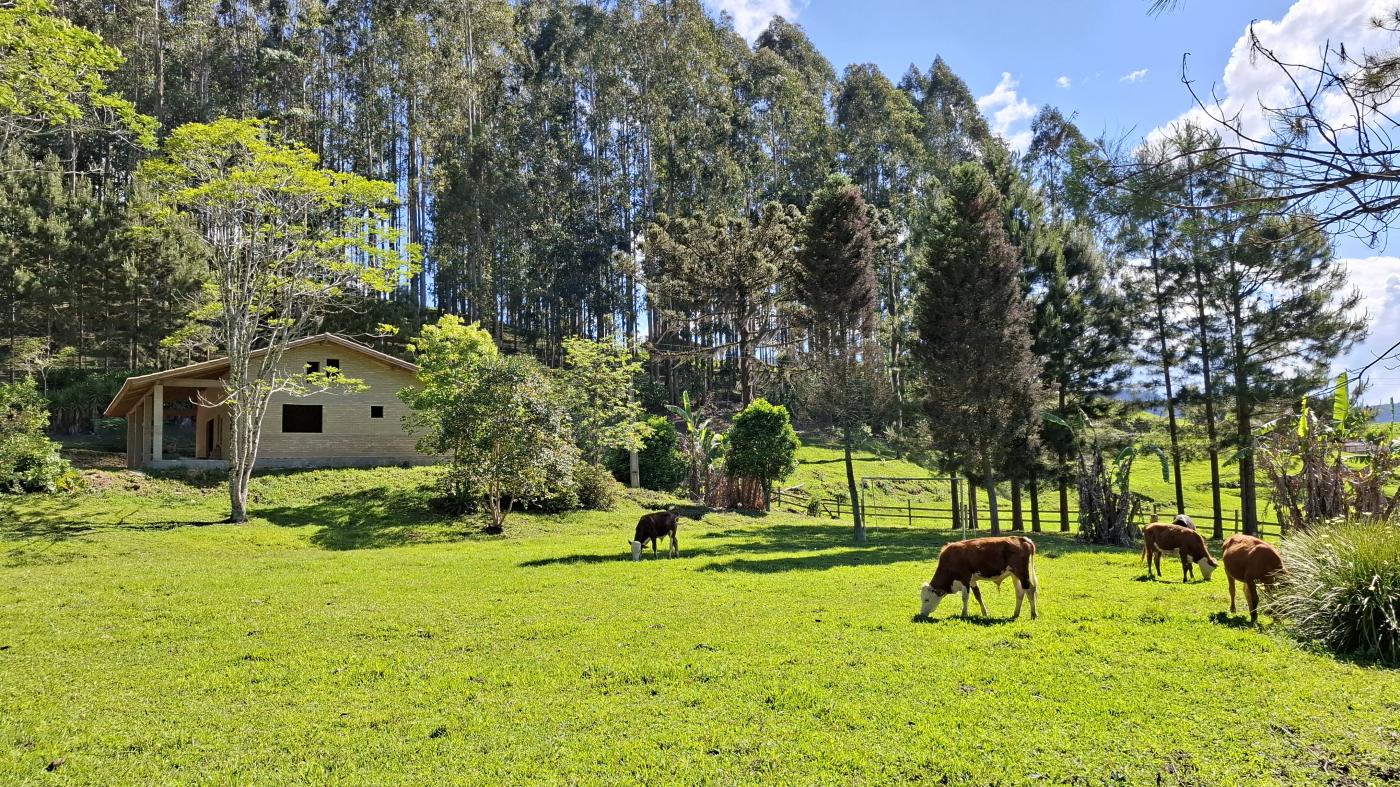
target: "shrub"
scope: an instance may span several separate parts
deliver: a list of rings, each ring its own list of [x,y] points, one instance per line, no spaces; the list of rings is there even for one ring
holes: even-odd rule
[[[639,454],[640,481],[643,488],[671,493],[687,478],[688,465],[678,446],[678,434],[673,424],[665,416],[655,416],[647,419],[647,424],[652,428],[652,434],[646,438]],[[606,465],[616,479],[624,483],[630,482],[630,465],[628,452],[618,449],[609,452],[606,458]]]
[[[46,403],[32,380],[25,380],[18,383],[0,385],[0,492],[21,493],[60,491],[77,486],[79,476],[59,454],[59,445],[46,437],[44,431],[50,419]]]
[[[605,468],[585,462],[580,462],[575,465],[574,474],[574,481],[577,492],[579,507],[586,510],[609,511],[613,509],[621,490],[621,485]]]
[[[1300,533],[1285,539],[1282,552],[1286,573],[1268,605],[1268,612],[1285,622],[1299,639],[1320,644],[1336,653],[1377,660],[1390,665],[1400,665],[1400,528],[1393,524],[1374,522],[1341,524]]]
[[[765,506],[768,500],[772,482],[784,479],[796,469],[795,452],[801,444],[792,426],[788,409],[760,398],[755,400],[736,416],[727,435],[726,467],[730,475],[736,478],[752,479],[762,484]]]

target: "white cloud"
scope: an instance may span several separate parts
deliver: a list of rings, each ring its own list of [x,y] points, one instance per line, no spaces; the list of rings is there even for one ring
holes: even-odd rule
[[[1393,45],[1393,34],[1371,26],[1370,19],[1387,16],[1394,6],[1394,0],[1298,0],[1277,20],[1258,20],[1253,25],[1255,33],[1263,45],[1274,52],[1281,61],[1289,63],[1318,63],[1327,47],[1336,48],[1343,43],[1351,55],[1359,57],[1362,52],[1387,50]],[[1213,78],[1207,74],[1187,74],[1196,81],[1196,90],[1207,102],[1219,98],[1222,106],[1211,113],[1228,117],[1238,114],[1245,133],[1265,136],[1269,129],[1269,116],[1265,108],[1296,104],[1296,94],[1285,74],[1275,65],[1262,58],[1253,57],[1247,26],[1236,42],[1221,77]],[[1158,139],[1170,127],[1189,120],[1219,131],[1225,130],[1207,118],[1199,107],[1193,107],[1166,127],[1155,130],[1149,137]],[[1346,109],[1333,95],[1323,106],[1323,113],[1334,118]]]
[[[781,16],[790,21],[796,18],[800,10],[797,3],[792,0],[710,0],[710,3],[716,10],[727,13],[733,18],[735,27],[738,33],[749,41],[755,40],[763,31],[774,16]]]
[[[1119,82],[1135,83],[1146,77],[1150,69],[1145,68],[1135,70],[1119,78]]]
[[[981,97],[977,101],[979,109],[989,118],[993,131],[1005,139],[1014,150],[1024,150],[1031,143],[1032,135],[1028,129],[1016,128],[1036,115],[1037,108],[1017,93],[1018,83],[1009,72],[1003,72],[1001,80],[991,93]]]
[[[1069,76],[1063,75],[1056,80],[1057,86],[1063,89],[1071,88],[1072,82]]]
[[[1334,363],[1334,373],[1346,369],[1356,369],[1373,361],[1400,339],[1400,257],[1376,256],[1376,257],[1342,260],[1347,267],[1349,280],[1362,294],[1362,307],[1369,317],[1370,335],[1347,355]],[[1370,384],[1364,398],[1369,403],[1388,402],[1391,397],[1400,400],[1400,364],[1391,361],[1378,364],[1368,374]]]

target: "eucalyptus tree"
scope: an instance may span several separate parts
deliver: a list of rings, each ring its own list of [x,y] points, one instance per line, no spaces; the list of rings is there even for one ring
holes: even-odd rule
[[[153,232],[167,225],[192,230],[209,265],[209,277],[190,319],[224,348],[230,361],[224,389],[233,431],[229,449],[231,522],[245,521],[248,483],[257,456],[263,421],[273,394],[355,384],[326,371],[310,375],[282,368],[282,359],[290,343],[315,331],[322,316],[338,307],[348,289],[392,291],[413,268],[414,249],[399,247],[399,233],[389,225],[389,208],[395,200],[395,185],[320,168],[318,157],[305,147],[278,139],[269,124],[254,120],[222,120],[209,124],[188,124],[173,131],[163,144],[160,156],[144,163],[138,172]]]

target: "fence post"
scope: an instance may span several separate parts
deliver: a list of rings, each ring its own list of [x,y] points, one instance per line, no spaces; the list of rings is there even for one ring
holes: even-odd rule
[[[836,502],[836,513],[835,517],[838,521],[841,516],[841,508],[842,504],[841,501],[838,497],[835,502]]]
[[[1240,533],[1240,514],[1238,508],[1234,512],[1233,530],[1232,532],[1236,533]]]

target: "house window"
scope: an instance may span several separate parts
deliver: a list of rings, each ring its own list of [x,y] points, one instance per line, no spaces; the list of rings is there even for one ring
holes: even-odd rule
[[[382,406],[376,405],[371,407],[371,418],[376,419],[382,419],[384,416],[384,407]]]
[[[322,405],[304,405],[284,404],[282,408],[282,433],[321,433],[323,420]]]
[[[326,364],[327,368],[333,368],[337,370],[341,370],[341,364],[339,359],[327,359]]]
[[[306,374],[309,376],[318,373],[320,370],[320,363],[317,361],[310,361],[306,363]]]

